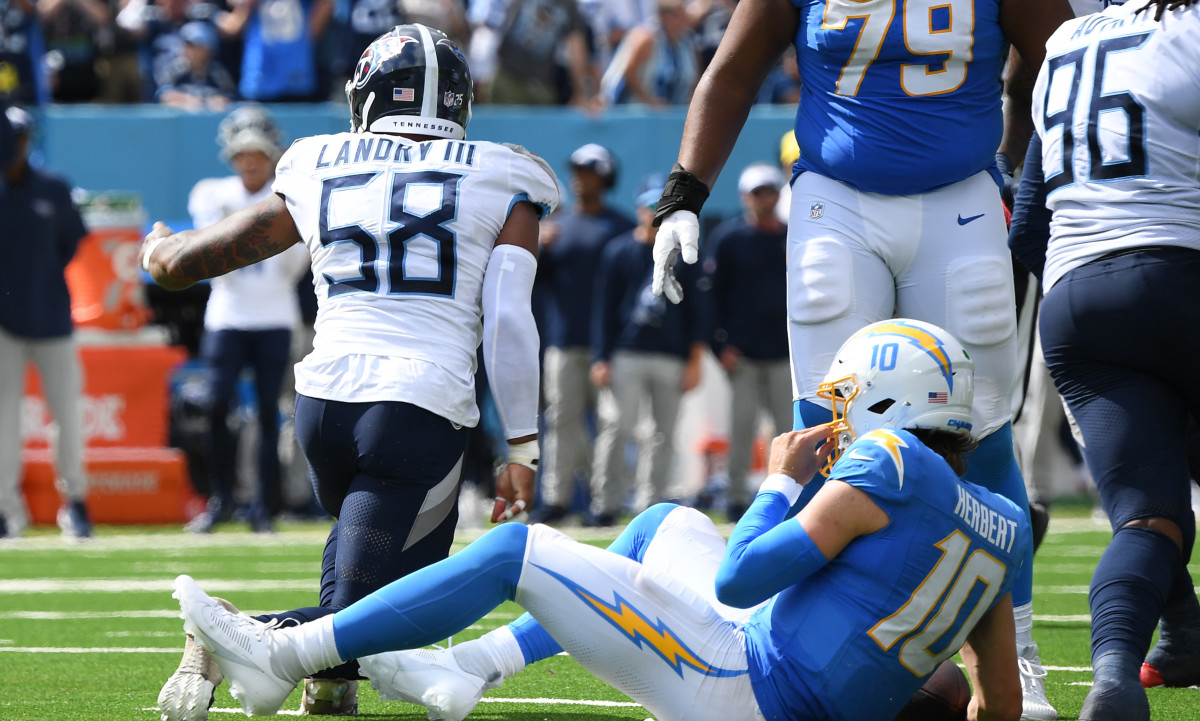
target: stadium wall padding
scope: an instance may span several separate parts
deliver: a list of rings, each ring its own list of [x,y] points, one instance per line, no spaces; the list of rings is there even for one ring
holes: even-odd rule
[[[202,178],[229,175],[232,171],[217,158],[216,129],[224,113],[191,113],[163,106],[53,105],[41,111],[35,143],[43,165],[65,176],[74,185],[89,191],[132,191],[141,195],[149,219],[188,224],[187,197],[192,186]],[[594,141],[610,148],[618,159],[620,176],[610,199],[615,206],[631,213],[634,195],[643,177],[652,172],[668,173],[677,154],[687,109],[679,107],[660,110],[632,107],[613,108],[594,116],[568,108],[537,109],[522,107],[478,106],[468,130],[470,139],[518,143],[547,159],[559,175],[569,199],[569,190],[565,187],[568,156],[577,146]],[[794,109],[788,106],[759,106],[754,108],[705,209],[706,215],[726,217],[739,211],[736,182],[742,168],[753,161],[779,163],[779,139],[792,125]],[[344,104],[269,105],[287,139],[348,129],[348,112]]]

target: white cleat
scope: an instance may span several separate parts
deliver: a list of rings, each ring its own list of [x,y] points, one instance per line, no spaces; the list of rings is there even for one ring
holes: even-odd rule
[[[1055,721],[1058,717],[1057,710],[1049,703],[1045,692],[1044,679],[1047,673],[1042,664],[1038,652],[1038,647],[1035,642],[1025,646],[1018,646],[1018,661],[1023,695],[1022,720],[1043,721]]]
[[[173,597],[180,601],[185,631],[193,636],[212,656],[229,681],[232,696],[238,700],[247,715],[272,715],[276,713],[304,674],[277,670],[281,668],[298,667],[295,651],[286,635],[275,632],[275,624],[266,624],[244,615],[231,613],[204,592],[189,576],[181,575],[176,579]]]
[[[163,686],[158,697],[158,705],[162,721],[206,721],[213,699],[214,690],[223,681],[223,674],[210,653],[197,643],[191,634],[187,634],[182,658],[178,668]],[[212,599],[232,613],[237,613],[237,609],[229,602],[219,598]]]
[[[387,652],[358,659],[361,673],[369,678],[383,700],[400,700],[426,706],[429,720],[461,721],[473,710],[486,690],[499,687],[502,681],[499,675],[489,680],[464,670],[454,655],[455,650],[464,647],[460,645],[447,649],[428,650],[424,649]]]

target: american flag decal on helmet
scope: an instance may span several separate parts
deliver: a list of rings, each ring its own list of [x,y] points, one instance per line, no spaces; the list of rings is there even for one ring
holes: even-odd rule
[[[941,391],[936,392],[928,392],[928,403],[933,404],[947,404],[948,400],[948,396],[947,392]]]
[[[400,102],[412,102],[415,98],[415,93],[413,88],[393,88],[393,100]]]

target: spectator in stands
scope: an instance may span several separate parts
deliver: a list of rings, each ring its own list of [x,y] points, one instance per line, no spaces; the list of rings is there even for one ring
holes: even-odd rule
[[[443,30],[451,40],[461,47],[466,47],[470,37],[470,27],[467,21],[466,4],[463,0],[399,0],[399,9],[405,23],[418,23]]]
[[[138,64],[139,46],[137,38],[122,25],[122,16],[127,9],[136,4],[142,4],[142,0],[107,0],[110,10],[110,20],[98,31],[100,52],[96,65],[100,85],[98,99],[102,103],[135,103],[142,101],[142,83]]]
[[[241,372],[248,366],[253,370],[259,437],[256,495],[248,518],[254,532],[269,532],[282,504],[279,446],[279,400],[291,350],[291,333],[301,320],[295,284],[310,264],[305,247],[296,244],[287,251],[251,266],[214,278],[205,314],[205,332],[201,346],[203,357],[211,364],[212,375],[210,395],[210,492],[207,509],[188,525],[188,531],[211,532],[216,524],[231,519],[234,510],[235,444],[227,422]],[[189,208],[195,228],[205,228],[244,208],[271,196],[275,165],[282,153],[280,133],[269,113],[262,106],[248,105],[237,108],[221,122],[218,138],[222,159],[234,167],[234,176],[201,180],[190,193]]]
[[[677,306],[652,293],[652,246],[658,230],[651,222],[665,180],[659,175],[644,180],[636,201],[637,227],[609,242],[602,255],[596,286],[597,302],[593,311],[591,380],[601,390],[598,404],[599,424],[592,478],[591,525],[608,526],[615,524],[629,487],[625,470],[625,447],[640,419],[643,402],[647,403],[651,422],[648,434],[639,440],[635,512],[664,499],[672,480],[674,432],[682,394],[698,386],[707,336],[698,291]],[[689,265],[681,282],[694,287],[700,273]]]
[[[44,62],[45,44],[42,24],[35,0],[0,0],[0,69],[0,94],[12,101],[27,106],[44,104],[50,101],[50,90]]]
[[[243,43],[239,93],[243,99],[261,102],[301,102],[314,101],[326,95],[326,89],[317,87],[316,44],[330,21],[334,0],[232,0],[232,10],[217,15],[217,26],[226,38],[241,38]]]
[[[784,53],[776,67],[771,71],[760,90],[755,103],[764,104],[786,104],[793,105],[799,103],[802,85],[794,47],[789,47]]]
[[[58,488],[65,498],[57,520],[67,538],[80,539],[91,537],[92,529],[85,501],[82,371],[73,334],[69,292],[63,272],[86,233],[83,221],[70,196],[70,186],[64,180],[30,165],[28,158],[34,124],[30,113],[12,106],[4,112],[13,130],[16,145],[14,157],[4,166],[0,203],[0,245],[6,262],[0,264],[0,538],[17,535],[28,522],[19,489],[21,470],[21,409],[26,363],[32,361],[41,376],[43,392],[59,431],[55,442]]]
[[[393,27],[408,21],[404,18],[397,0],[333,0],[329,31],[322,35],[319,48],[323,57],[327,57],[331,76],[330,87],[325,89],[338,99],[344,98],[344,81],[353,76],[358,60],[370,43]]]
[[[773,425],[770,437],[787,431],[792,422],[791,383],[788,355],[785,257],[787,226],[774,214],[785,177],[775,165],[753,164],[744,169],[737,184],[744,213],[717,226],[707,242],[704,270],[711,280],[708,305],[712,308],[712,348],[732,385],[728,467],[727,515],[730,522],[739,520],[747,508],[751,495],[746,485],[754,443],[760,427],[759,411],[767,411]]]
[[[214,58],[219,46],[216,29],[209,23],[194,21],[180,28],[180,36],[184,43],[184,53],[164,75],[158,91],[158,99],[160,103],[193,111],[207,110],[220,111],[226,110],[237,94],[232,79],[226,69]]]
[[[117,24],[139,42],[139,70],[143,85],[142,96],[144,101],[152,102],[156,99],[158,89],[183,53],[183,40],[179,33],[183,26],[192,21],[212,22],[217,9],[204,0],[157,0],[153,5],[141,0],[131,0],[118,16]]]
[[[543,365],[543,385],[545,434],[543,438],[541,473],[542,505],[530,514],[534,522],[552,522],[564,518],[571,508],[577,472],[590,472],[592,443],[586,417],[596,411],[597,391],[588,378],[591,364],[591,324],[594,294],[580,291],[591,286],[608,241],[634,228],[634,221],[607,205],[607,196],[617,179],[615,162],[607,149],[597,144],[585,144],[570,155],[570,186],[575,199],[574,207],[542,222],[537,280],[543,291],[546,312],[540,331],[545,350]]]
[[[590,83],[585,21],[574,0],[493,0],[489,11],[475,30],[481,37],[472,39],[472,68],[481,54],[486,85],[476,82],[476,91],[484,101],[502,104],[541,105],[569,104],[588,109],[596,107],[595,87]],[[569,89],[560,92],[558,78],[558,58],[560,49],[565,52]]]
[[[100,32],[107,29],[112,16],[108,4],[103,0],[42,0],[37,6],[44,23],[47,49],[47,59],[52,71],[51,82],[53,102],[90,102],[96,99],[101,85],[96,65],[102,44],[111,44],[111,34]]]
[[[601,95],[608,104],[639,103],[652,106],[675,104],[685,104],[689,101],[698,77],[698,59],[694,35],[691,29],[692,21],[682,0],[658,0],[656,18],[631,29],[618,47],[601,81]]]

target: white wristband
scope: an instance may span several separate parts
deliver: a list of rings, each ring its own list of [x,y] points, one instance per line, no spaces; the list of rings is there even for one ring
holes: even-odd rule
[[[536,473],[540,456],[539,442],[535,439],[517,444],[509,444],[508,449],[508,463],[521,465],[528,468]]]
[[[163,237],[159,237],[147,242],[142,257],[142,267],[146,272],[150,272],[150,268],[149,266],[152,254],[159,244],[161,244],[165,238]]]
[[[775,473],[768,476],[760,485],[759,492],[768,491],[774,491],[782,493],[788,500],[790,505],[794,505],[802,492],[803,486],[794,479],[782,473]]]

